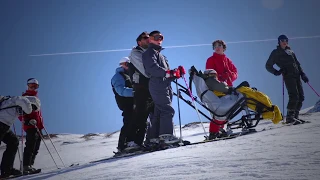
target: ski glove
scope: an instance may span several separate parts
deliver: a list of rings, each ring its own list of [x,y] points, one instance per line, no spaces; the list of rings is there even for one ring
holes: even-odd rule
[[[178,69],[180,72],[181,77],[182,76],[186,74],[186,72],[183,66],[179,66]]]
[[[234,87],[229,87],[227,94],[230,94],[231,96],[232,93],[236,95],[240,95],[239,94]]]
[[[306,83],[310,82],[309,81],[308,77],[304,74],[306,73],[302,73],[301,75],[301,79]]]
[[[32,120],[26,120],[24,124],[28,126],[35,126],[37,123],[38,122],[34,119],[30,119]]]
[[[282,74],[281,70],[278,71],[277,69],[273,74],[276,76],[278,76]]]
[[[166,71],[166,76],[164,77],[169,78],[173,77],[176,78],[180,78],[181,77],[180,74],[180,70],[176,69],[172,70],[170,70]]]

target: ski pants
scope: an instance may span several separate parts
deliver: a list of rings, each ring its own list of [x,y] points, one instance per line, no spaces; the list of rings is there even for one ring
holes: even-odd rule
[[[118,148],[120,149],[124,149],[126,145],[126,143],[130,141],[128,135],[130,134],[131,130],[133,127],[132,122],[134,122],[134,118],[133,103],[133,98],[126,98],[126,102],[121,103],[121,107],[120,110],[122,110],[123,121],[123,125],[120,131],[120,133],[118,143]]]
[[[18,149],[19,143],[19,141],[17,137],[10,129],[10,127],[5,124],[1,122],[0,123],[0,142],[4,142],[6,145],[7,146],[6,149],[3,153],[1,164],[1,174],[3,174],[6,172],[10,172],[13,167],[16,154]]]
[[[175,111],[172,106],[172,102],[173,94],[171,85],[168,85],[164,87],[163,88],[162,84],[158,85],[150,80],[149,83],[149,90],[155,106],[153,116],[151,120],[151,125],[150,134],[149,138],[158,138],[160,134],[161,135],[166,134],[173,134],[173,119],[175,112]]]
[[[152,100],[148,87],[144,87],[140,85],[135,85],[134,88],[134,102],[135,106],[134,111],[135,116],[134,121],[132,124],[133,125],[131,129],[131,131],[129,137],[130,140],[134,140],[135,144],[142,145],[143,142],[146,134],[147,126],[147,119],[149,115],[153,110],[154,109]]]
[[[41,137],[36,128],[30,128],[26,130],[26,139],[24,151],[23,158],[23,166],[27,166],[34,165],[35,159],[38,153],[40,147],[41,141]],[[42,133],[39,129],[39,131],[41,134],[42,136]]]
[[[286,78],[285,77],[284,82],[286,86],[289,98],[289,100],[287,106],[288,111],[300,111],[304,100],[304,93],[300,77],[295,78],[291,77],[290,78]]]

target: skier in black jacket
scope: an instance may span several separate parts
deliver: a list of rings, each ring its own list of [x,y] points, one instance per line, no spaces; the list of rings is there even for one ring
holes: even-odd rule
[[[299,117],[299,112],[302,106],[304,99],[304,94],[303,89],[300,78],[306,83],[309,81],[300,64],[295,54],[288,45],[288,39],[286,35],[280,35],[278,38],[278,44],[277,48],[272,51],[266,63],[266,67],[267,71],[275,75],[276,76],[283,75],[283,79],[287,89],[289,97],[289,100],[287,106],[287,110],[286,123],[292,123],[297,124],[303,122]],[[275,63],[281,70],[276,70],[273,66]]]

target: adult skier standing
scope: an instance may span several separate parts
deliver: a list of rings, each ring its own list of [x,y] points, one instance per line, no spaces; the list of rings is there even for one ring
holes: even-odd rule
[[[237,79],[238,75],[237,69],[231,60],[226,56],[225,52],[227,47],[225,42],[222,40],[215,40],[212,44],[212,45],[214,52],[212,56],[207,59],[206,64],[206,69],[214,69],[216,72],[218,76],[218,80],[221,82],[225,82],[229,86],[233,86],[233,82]],[[223,121],[215,120],[213,121],[215,122],[210,122],[209,131],[209,139],[213,139],[216,138],[220,130],[224,128]]]
[[[131,52],[129,57],[130,61],[129,65],[129,72],[131,80],[133,85],[134,97],[134,103],[135,107],[134,111],[135,115],[135,121],[132,128],[127,140],[131,148],[138,148],[142,146],[146,132],[147,126],[147,119],[153,110],[153,105],[152,98],[149,91],[149,76],[146,74],[142,60],[142,55],[148,47],[149,41],[149,34],[146,32],[142,32],[136,39],[137,46],[133,48]]]
[[[6,178],[12,175],[20,175],[23,173],[13,167],[16,154],[18,149],[19,141],[17,136],[12,132],[10,128],[19,115],[25,114],[29,114],[35,111],[39,111],[41,105],[40,101],[37,97],[27,96],[18,96],[10,97],[0,96],[0,143],[3,142],[6,144],[6,149],[3,153],[1,164],[1,174],[0,178]]]
[[[116,74],[112,77],[111,81],[112,89],[115,95],[115,99],[119,109],[122,111],[123,121],[123,125],[120,131],[119,139],[118,142],[118,146],[117,148],[119,152],[123,151],[127,146],[135,146],[135,144],[133,143],[127,143],[127,139],[132,127],[132,122],[134,122],[134,112],[133,114],[134,103],[133,94],[132,83],[128,74],[128,64],[130,61],[128,57],[124,57],[119,61],[120,66],[116,70]]]
[[[287,106],[287,110],[286,123],[290,123],[297,124],[301,123],[303,120],[299,119],[299,112],[303,104],[304,98],[304,93],[300,77],[305,83],[310,82],[308,78],[301,67],[300,63],[297,58],[295,54],[291,49],[288,44],[289,38],[285,35],[280,35],[278,38],[278,44],[277,48],[272,51],[267,61],[265,66],[268,72],[272,73],[276,76],[283,75],[283,80],[285,84],[288,93],[289,99]],[[275,63],[280,68],[281,69],[277,70],[273,67]]]
[[[169,144],[176,143],[180,141],[178,138],[173,135],[173,117],[175,112],[172,106],[172,100],[173,94],[171,84],[172,81],[180,77],[181,74],[185,74],[185,69],[181,66],[175,69],[171,69],[165,56],[160,53],[163,49],[161,45],[163,41],[164,37],[158,30],[152,31],[149,35],[149,45],[147,50],[143,53],[142,57],[143,63],[145,67],[145,71],[150,78],[149,83],[149,89],[150,93],[155,105],[154,114],[151,120],[150,140],[151,143],[159,143],[159,140],[165,144]]]
[[[34,171],[38,170],[33,167],[33,166],[40,147],[41,142],[42,130],[44,128],[43,119],[41,112],[42,111],[34,111],[29,114],[25,114],[25,115],[19,117],[20,121],[24,120],[23,128],[26,133],[26,139],[24,151],[23,156],[23,170],[27,172],[28,171]],[[24,96],[34,96],[38,98],[38,93],[37,89],[39,88],[39,84],[38,80],[34,78],[31,78],[27,80],[27,85],[28,89],[21,95]],[[39,129],[40,135],[38,132]]]

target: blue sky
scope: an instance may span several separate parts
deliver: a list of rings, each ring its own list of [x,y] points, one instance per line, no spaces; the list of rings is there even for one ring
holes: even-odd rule
[[[297,0],[269,1],[269,4],[280,2],[279,8],[272,9],[260,0],[231,0],[193,1],[189,0],[139,1],[118,0],[114,1],[75,0],[65,1],[16,1],[2,0],[0,4],[0,17],[1,21],[0,38],[1,69],[0,73],[2,81],[0,91],[0,95],[20,95],[26,88],[26,81],[30,76],[38,79],[40,83],[39,95],[41,99],[45,126],[50,133],[75,133],[110,132],[120,129],[122,125],[122,116],[116,105],[110,82],[120,59],[128,55],[130,51],[52,56],[32,57],[28,55],[63,52],[88,51],[115,49],[127,49],[136,45],[135,38],[143,31],[161,30],[165,38],[163,44],[165,46],[203,44],[208,44],[217,39],[222,39],[227,42],[268,39],[275,39],[281,34],[285,34],[289,37],[311,36],[320,35],[320,21],[316,19],[320,14],[319,10],[320,2],[316,0],[301,1]],[[266,71],[265,63],[271,52],[276,46],[276,41],[250,43],[228,44],[226,54],[234,62],[239,72],[239,77],[234,84],[236,85],[245,80],[269,96],[274,104],[278,105],[282,110],[282,82],[281,77],[276,77]],[[318,52],[319,38],[290,40],[289,43],[295,52],[312,85],[316,90],[320,91],[320,87],[318,71],[319,63]],[[207,46],[167,49],[162,52],[167,56],[171,67],[182,65],[189,69],[193,64],[199,69],[204,69],[207,58],[212,55],[212,46]],[[181,103],[182,123],[198,121],[197,114],[187,105]],[[307,84],[303,84],[306,98],[303,108],[311,106],[319,99]],[[178,112],[173,121],[178,124]],[[177,111],[176,96],[173,105]],[[285,107],[288,99],[285,90]],[[20,127],[17,120],[15,126]],[[180,83],[185,84],[181,78]]]

